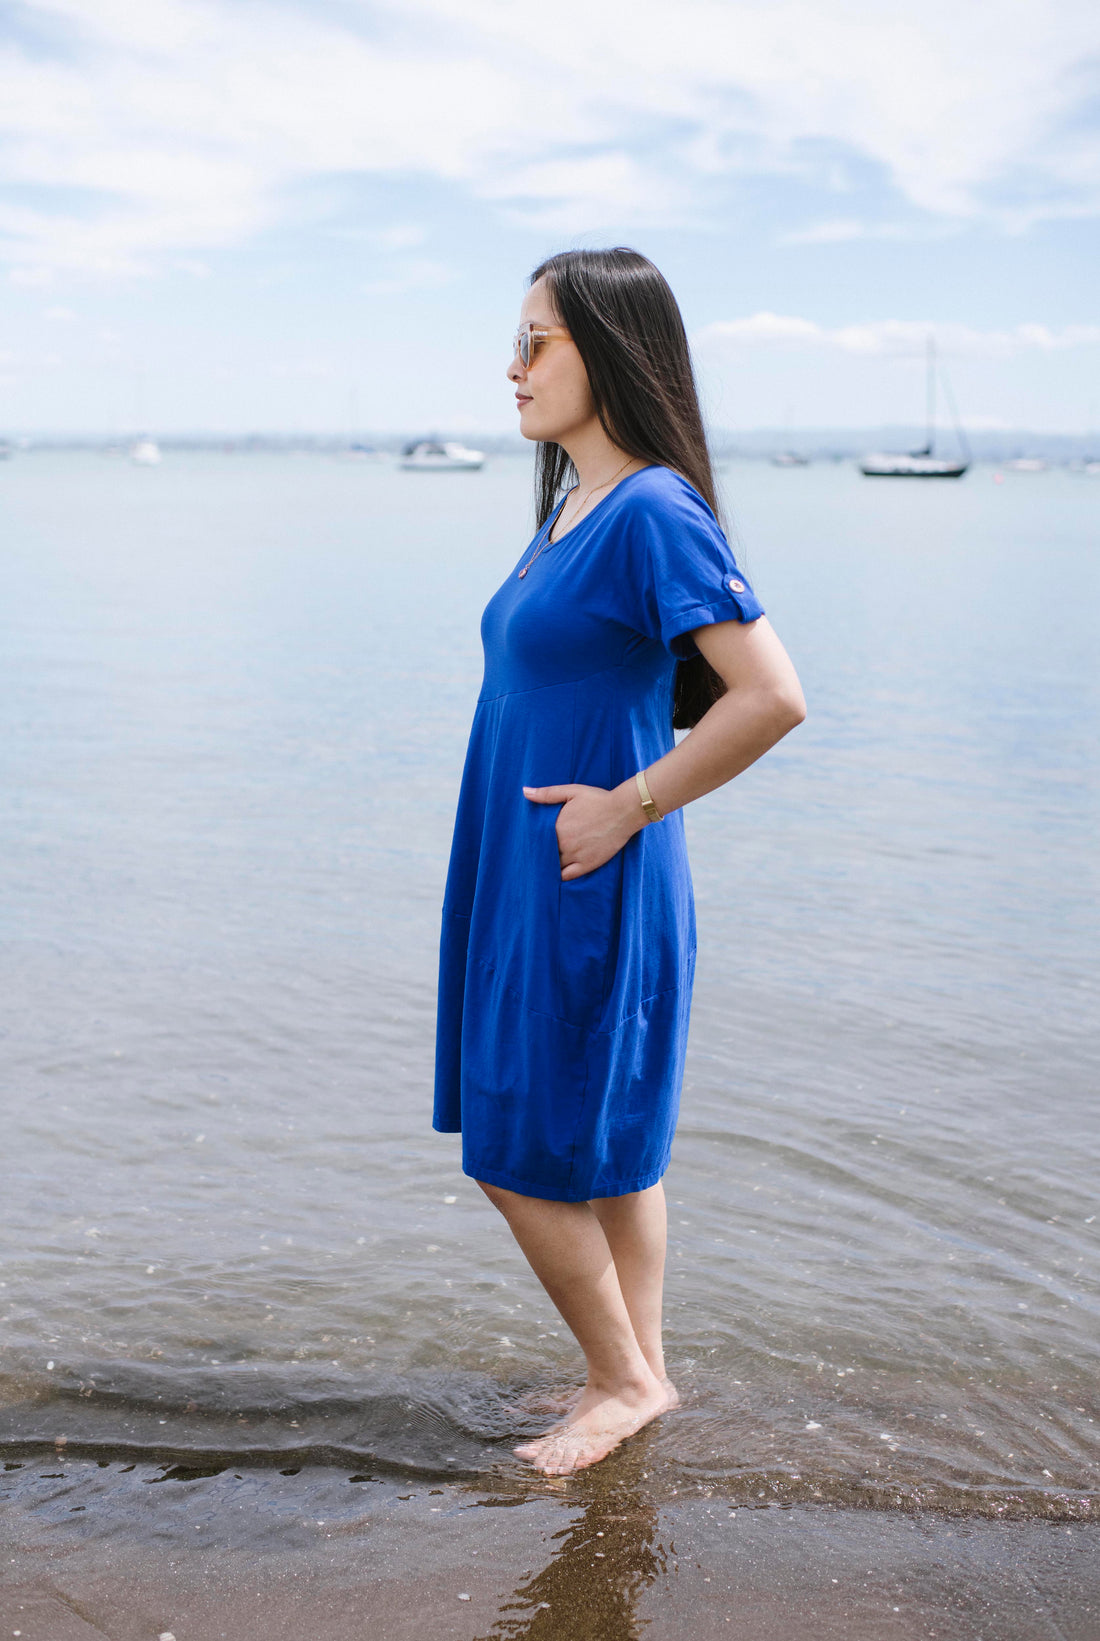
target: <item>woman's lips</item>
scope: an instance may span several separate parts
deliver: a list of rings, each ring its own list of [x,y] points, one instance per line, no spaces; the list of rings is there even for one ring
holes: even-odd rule
[[[532,401],[532,396],[528,396],[517,393],[515,396],[517,406],[521,411],[524,406]]]

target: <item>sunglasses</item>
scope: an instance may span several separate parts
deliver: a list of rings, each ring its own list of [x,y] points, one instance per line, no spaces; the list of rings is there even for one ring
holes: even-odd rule
[[[521,326],[513,339],[514,354],[518,353],[522,364],[525,369],[529,368],[546,341],[554,337],[570,337],[569,331],[562,327],[539,327],[532,321],[528,321],[525,325]]]

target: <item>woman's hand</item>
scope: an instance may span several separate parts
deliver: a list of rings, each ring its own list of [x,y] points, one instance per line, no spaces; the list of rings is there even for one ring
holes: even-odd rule
[[[569,880],[591,872],[612,858],[641,827],[648,823],[640,803],[635,783],[631,780],[612,790],[591,786],[572,784],[523,788],[524,796],[532,802],[562,806],[556,821],[556,830],[563,880]]]
[[[749,624],[733,620],[697,628],[691,633],[697,647],[726,683],[727,693],[712,705],[692,731],[645,771],[649,790],[658,810],[666,815],[729,781],[754,762],[805,717],[805,705],[793,665],[764,615]],[[648,823],[632,776],[613,790],[575,784],[522,788],[529,801],[563,806],[555,822],[563,881],[583,876],[610,860],[639,829]]]

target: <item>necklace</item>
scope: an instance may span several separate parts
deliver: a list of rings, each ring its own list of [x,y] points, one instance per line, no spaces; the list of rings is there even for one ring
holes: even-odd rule
[[[545,539],[541,541],[533,555],[518,572],[518,579],[525,577],[530,567],[547,547],[556,544],[550,541],[550,532],[560,513],[551,516],[545,528]],[[586,504],[597,491],[608,487],[613,484],[626,469],[637,458],[630,456],[620,469],[607,480],[592,487],[582,499],[574,516],[575,521]],[[560,512],[563,513],[568,496],[563,501]]]
[[[544,550],[549,540],[549,532],[554,514],[544,527],[546,538],[540,542],[531,558],[522,567],[518,573],[518,579],[524,579],[531,565]]]

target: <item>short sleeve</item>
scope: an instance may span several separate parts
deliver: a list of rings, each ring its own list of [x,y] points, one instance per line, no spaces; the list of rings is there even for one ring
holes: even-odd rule
[[[633,520],[635,567],[642,591],[641,615],[647,635],[661,640],[672,655],[684,660],[700,652],[689,634],[698,627],[730,621],[752,622],[764,612],[707,503],[691,485],[666,469],[661,476],[669,481],[638,495]]]

